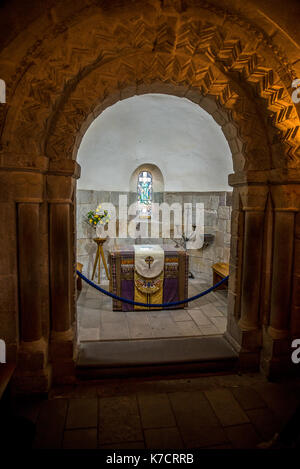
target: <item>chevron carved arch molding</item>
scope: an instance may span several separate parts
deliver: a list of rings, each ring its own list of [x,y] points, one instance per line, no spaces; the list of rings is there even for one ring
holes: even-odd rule
[[[168,57],[157,55],[152,61],[147,61],[147,57],[136,57],[121,59],[95,70],[77,84],[62,108],[57,113],[51,124],[46,142],[45,153],[53,160],[59,160],[63,154],[65,158],[76,159],[77,152],[82,138],[91,122],[107,107],[122,99],[141,94],[152,93],[172,94],[192,100],[209,113],[221,127],[232,151],[235,172],[246,168],[253,169],[257,166],[264,168],[270,167],[270,152],[264,124],[259,125],[254,103],[246,97],[241,98],[241,91],[234,83],[230,85],[217,69],[202,67],[198,72],[197,81],[188,81],[185,74],[180,67],[174,68],[173,63],[168,67]],[[260,153],[256,151],[254,135],[260,142]],[[139,76],[136,75],[135,62],[139,62]]]
[[[186,94],[192,88],[202,95],[213,96],[216,101],[229,112],[231,120],[235,121],[239,130],[239,137],[244,144],[245,168],[295,167],[299,166],[299,119],[296,108],[291,101],[287,83],[282,80],[282,64],[276,63],[274,55],[261,37],[255,37],[253,31],[246,30],[228,17],[225,21],[217,11],[209,10],[207,2],[196,2],[200,7],[188,9],[182,15],[174,9],[158,10],[148,18],[137,11],[134,17],[126,12],[125,17],[115,18],[108,24],[103,24],[103,14],[99,12],[91,18],[87,14],[82,21],[69,27],[66,39],[64,28],[51,43],[43,44],[43,50],[35,50],[32,64],[20,80],[12,98],[2,137],[4,150],[21,153],[45,154],[51,158],[71,158],[71,146],[79,140],[77,135],[100,107],[114,96],[121,96],[123,90],[131,88],[133,94],[140,92],[139,87],[144,85],[144,92],[148,92],[147,85],[160,81],[168,85],[185,88]],[[103,73],[103,79],[94,78]]]

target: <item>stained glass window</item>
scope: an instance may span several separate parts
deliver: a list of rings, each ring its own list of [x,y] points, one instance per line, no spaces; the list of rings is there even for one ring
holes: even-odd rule
[[[152,191],[152,176],[150,172],[146,171],[142,171],[140,174],[139,172],[137,189],[138,195],[138,205],[139,215],[142,217],[151,217]]]

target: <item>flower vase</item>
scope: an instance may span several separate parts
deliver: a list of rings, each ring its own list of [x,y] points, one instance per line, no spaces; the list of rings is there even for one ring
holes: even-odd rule
[[[107,238],[107,232],[105,230],[105,226],[107,225],[102,224],[99,222],[96,227],[96,234],[97,238]]]

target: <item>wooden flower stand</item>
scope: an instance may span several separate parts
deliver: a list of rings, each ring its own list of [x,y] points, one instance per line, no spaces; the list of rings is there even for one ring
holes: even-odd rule
[[[110,279],[107,265],[103,249],[103,245],[106,240],[106,238],[93,238],[93,240],[97,245],[97,250],[93,268],[92,281],[94,278],[95,273],[98,263],[98,284],[100,284],[100,275],[101,257],[102,259],[106,274],[108,280]]]

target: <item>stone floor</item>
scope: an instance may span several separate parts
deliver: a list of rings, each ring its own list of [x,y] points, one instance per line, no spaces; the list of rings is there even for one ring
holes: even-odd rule
[[[226,328],[227,300],[227,290],[222,290],[212,292],[197,300],[190,303],[188,309],[155,311],[112,312],[112,299],[100,293],[92,287],[84,284],[77,303],[79,342],[87,341],[137,339],[176,337],[183,337],[224,334]],[[189,297],[207,289],[212,285],[200,279],[189,279]],[[102,287],[108,290],[108,283],[102,283]]]
[[[117,449],[139,449],[143,448],[158,449],[201,448],[225,449],[230,448],[255,448],[259,442],[270,439],[294,411],[300,400],[300,380],[281,383],[269,383],[260,374],[244,374],[246,375],[195,376],[188,378],[155,380],[147,379],[116,379],[59,387],[51,390],[48,399],[34,398],[19,398],[14,405],[16,415],[25,417],[36,423],[36,433],[33,448],[92,449],[96,448]]]

